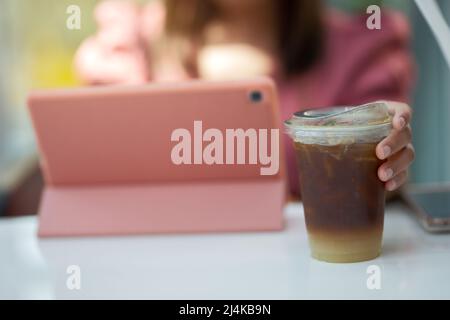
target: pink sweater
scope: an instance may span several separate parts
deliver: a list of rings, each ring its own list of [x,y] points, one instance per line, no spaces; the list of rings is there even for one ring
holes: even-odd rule
[[[413,84],[414,66],[409,49],[409,26],[404,16],[399,13],[386,10],[382,12],[382,21],[381,30],[369,30],[366,26],[367,15],[349,16],[337,11],[330,10],[325,13],[326,30],[324,51],[321,60],[309,72],[287,80],[274,71],[272,75],[278,85],[282,119],[289,119],[294,112],[302,109],[341,105],[354,105],[376,100],[390,100],[407,102]],[[140,83],[150,80],[145,54],[139,48],[139,34],[147,39],[161,31],[164,19],[164,9],[155,2],[150,3],[142,12],[128,2],[103,2],[96,10],[96,18],[99,25],[99,33],[84,42],[76,56],[76,66],[81,77],[90,82],[99,75],[114,82]],[[298,174],[291,139],[285,134],[285,145],[290,191],[296,195],[299,191]],[[98,44],[121,43],[121,47],[111,56],[108,51],[102,54]],[[110,67],[100,68],[100,61],[106,57],[110,60]],[[185,77],[175,72],[172,78],[177,79]]]

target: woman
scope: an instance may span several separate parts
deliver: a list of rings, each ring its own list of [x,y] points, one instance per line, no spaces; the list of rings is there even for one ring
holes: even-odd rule
[[[131,2],[115,1],[102,2],[97,8],[95,15],[99,28],[98,32],[82,44],[76,56],[76,67],[81,78],[88,84],[141,83],[149,81],[168,81],[194,78],[217,79],[232,79],[257,75],[270,75],[278,85],[283,120],[289,118],[293,112],[303,109],[337,105],[355,105],[376,100],[390,100],[389,107],[393,115],[393,132],[378,145],[376,151],[378,158],[388,160],[378,169],[378,175],[389,191],[395,190],[406,181],[408,168],[414,157],[414,151],[411,141],[411,109],[406,103],[412,86],[413,64],[408,51],[409,27],[400,14],[388,11],[382,12],[381,30],[369,30],[366,25],[367,16],[349,17],[335,11],[325,10],[318,0],[167,0],[163,2],[154,1],[141,8]],[[286,136],[287,156],[291,193],[299,193],[295,160],[291,143]]]

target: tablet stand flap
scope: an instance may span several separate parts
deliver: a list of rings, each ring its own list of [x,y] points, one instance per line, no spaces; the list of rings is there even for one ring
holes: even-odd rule
[[[140,184],[128,185],[45,187],[41,203],[40,213],[39,236],[52,236],[118,235],[161,233],[216,232],[243,231],[279,230],[283,227],[282,208],[285,200],[284,179],[267,179],[251,181],[190,182],[158,184]]]

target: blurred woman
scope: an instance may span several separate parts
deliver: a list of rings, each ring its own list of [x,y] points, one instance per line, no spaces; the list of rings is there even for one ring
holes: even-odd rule
[[[366,25],[367,15],[349,16],[323,7],[319,0],[168,0],[163,2],[155,0],[142,8],[132,2],[110,1],[100,3],[95,12],[98,29],[97,34],[84,41],[76,55],[76,67],[81,79],[88,84],[141,83],[152,81],[175,81],[193,78],[214,79],[235,79],[259,75],[270,75],[278,85],[282,118],[287,119],[297,110],[337,105],[354,105],[376,100],[391,100],[389,107],[393,115],[394,131],[376,147],[377,157],[388,160],[379,168],[378,174],[388,190],[395,190],[406,181],[408,168],[414,157],[414,150],[411,144],[411,109],[406,103],[412,88],[413,64],[409,51],[409,26],[402,15],[392,11],[383,11],[381,30],[369,30]],[[298,182],[294,154],[288,137],[286,137],[286,149],[291,193],[298,193]]]

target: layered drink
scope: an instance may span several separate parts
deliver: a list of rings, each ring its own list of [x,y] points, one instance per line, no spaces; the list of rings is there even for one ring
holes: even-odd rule
[[[385,103],[375,103],[357,107],[337,107],[296,113],[286,124],[289,133],[293,139],[298,163],[301,193],[312,256],[316,259],[331,262],[353,262],[373,259],[380,254],[382,241],[385,195],[384,185],[378,178],[377,171],[382,162],[375,154],[376,145],[388,134],[391,128],[391,120]]]

